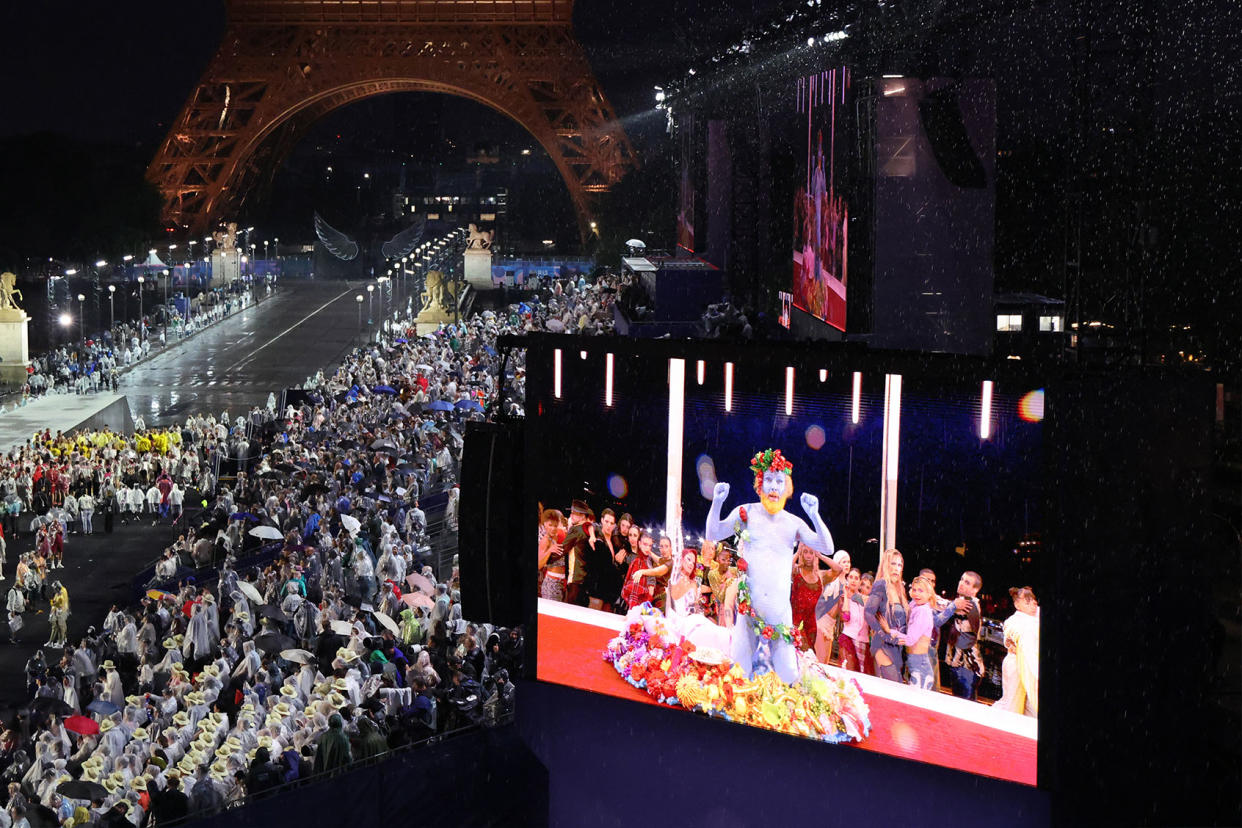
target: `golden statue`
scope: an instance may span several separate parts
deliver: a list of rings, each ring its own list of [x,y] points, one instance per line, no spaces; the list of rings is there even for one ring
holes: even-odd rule
[[[6,272],[0,274],[0,309],[6,309],[21,310],[14,299],[14,296],[24,301],[21,291],[16,288],[16,275],[12,272]]]
[[[454,299],[450,280],[445,274],[437,270],[433,270],[426,273],[424,287],[420,299],[422,303],[421,312],[431,313],[438,312],[449,313],[453,307],[452,303]]]

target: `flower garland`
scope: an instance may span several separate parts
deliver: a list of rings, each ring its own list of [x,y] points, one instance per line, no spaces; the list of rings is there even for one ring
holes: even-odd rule
[[[771,671],[749,680],[738,666],[720,658],[705,657],[692,642],[678,635],[659,611],[645,604],[630,611],[625,629],[608,644],[603,656],[625,681],[660,703],[758,727],[834,743],[865,740],[870,731],[869,710],[856,680],[845,675],[837,675],[805,654],[800,654],[801,679],[794,686],[786,685]]]
[[[794,628],[784,623],[770,624],[755,611],[751,600],[748,579],[744,575],[739,578],[737,596],[737,613],[749,617],[749,622],[756,635],[768,641],[781,641],[792,644],[800,649],[805,648],[805,638],[801,627]],[[744,560],[739,562],[739,572],[745,572]]]
[[[746,543],[749,539],[749,533],[745,526],[749,519],[744,506],[739,508],[739,520],[734,525],[734,533],[739,538],[737,567],[739,572],[736,607],[739,615],[747,616],[755,635],[769,641],[776,640],[792,644],[800,649],[806,646],[804,633],[800,626],[796,629],[785,623],[771,625],[755,611],[750,594],[748,578],[748,564],[744,557]],[[774,465],[781,462],[788,464],[780,455],[779,451],[773,452],[769,450],[767,454],[775,454],[775,460],[769,460]],[[755,455],[758,460],[762,455]]]

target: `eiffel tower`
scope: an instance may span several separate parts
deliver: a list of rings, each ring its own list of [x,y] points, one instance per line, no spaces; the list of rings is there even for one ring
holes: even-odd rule
[[[165,138],[146,174],[162,193],[165,224],[200,235],[221,219],[237,215],[249,193],[266,190],[284,158],[314,121],[337,108],[368,97],[395,92],[426,91],[456,95],[484,104],[522,124],[548,153],[565,180],[584,238],[593,215],[593,196],[607,190],[637,164],[633,152],[572,31],[573,0],[226,0],[227,26],[223,42]]]

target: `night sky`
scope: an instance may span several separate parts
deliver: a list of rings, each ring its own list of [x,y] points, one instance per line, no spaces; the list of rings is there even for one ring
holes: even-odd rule
[[[1161,4],[1107,0],[1083,5],[1091,49],[1085,69],[1074,63],[1074,1],[938,3],[933,0],[907,0],[896,5],[921,20],[936,34],[881,45],[885,71],[974,75],[996,78],[998,94],[997,288],[1037,288],[1058,294],[1061,234],[1077,82],[1084,79],[1088,108],[1081,162],[1093,198],[1085,214],[1088,258],[1099,262],[1093,300],[1105,307],[1125,285],[1117,283],[1135,254],[1128,238],[1141,227],[1152,242],[1145,252],[1152,306],[1196,323],[1217,318],[1240,297],[1239,245],[1226,227],[1242,225],[1242,195],[1236,170],[1242,147],[1236,124],[1242,112],[1239,5],[1224,0]],[[216,48],[224,27],[223,2],[174,3],[133,0],[122,4],[8,3],[0,13],[0,23],[10,35],[0,56],[7,85],[0,138],[49,130],[84,141],[123,144],[149,158]],[[737,39],[748,20],[767,20],[792,4],[760,0],[637,0],[630,2],[578,0],[574,25],[605,91],[638,148],[660,146],[664,118],[653,110],[652,85],[672,81]],[[443,144],[418,147],[424,153],[448,152],[482,137],[502,145],[526,140],[519,129],[477,104],[425,95],[402,95],[382,107],[405,111],[404,120],[435,117],[442,125]],[[401,148],[407,137],[378,128],[366,132],[366,144],[342,148],[366,152]],[[942,16],[976,5],[990,11],[945,28]],[[371,101],[334,113],[339,120],[376,111]]]

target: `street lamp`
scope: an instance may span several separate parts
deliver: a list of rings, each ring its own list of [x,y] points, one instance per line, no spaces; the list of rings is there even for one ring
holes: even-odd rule
[[[80,293],[76,296],[79,302],[80,341],[85,342],[84,331],[84,303],[86,296]]]
[[[358,323],[360,330],[362,326],[362,308],[363,296],[359,293],[355,298],[357,304],[358,310]]]
[[[165,342],[167,340],[167,330],[169,314],[168,311],[168,290],[170,279],[170,269],[164,269],[162,273],[164,280],[164,316],[163,325]]]
[[[116,285],[108,285],[109,294],[110,314],[110,332],[115,328],[114,297],[116,290]]]
[[[267,240],[264,241],[265,253],[264,259],[269,259],[269,243]],[[253,249],[253,243],[252,246]]]
[[[373,294],[376,286],[370,283],[367,287],[368,299],[368,325],[373,324]]]
[[[273,239],[273,251],[275,258],[279,259],[279,248],[278,250],[279,242],[279,238],[277,237]]]
[[[140,341],[144,338],[145,330],[145,326],[143,323],[144,316],[143,311],[143,287],[145,280],[144,276],[140,275],[137,280],[138,284],[138,290],[140,309],[139,323]]]

